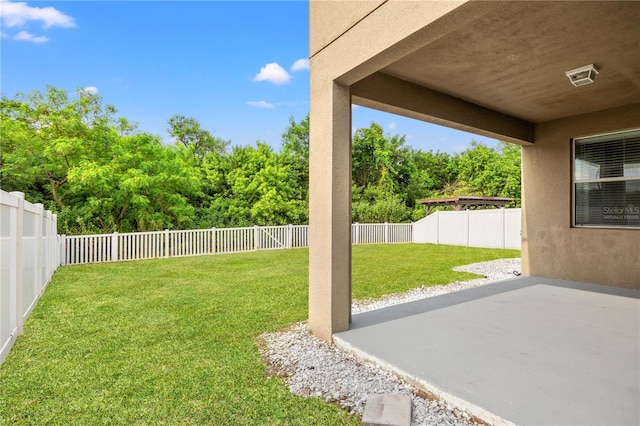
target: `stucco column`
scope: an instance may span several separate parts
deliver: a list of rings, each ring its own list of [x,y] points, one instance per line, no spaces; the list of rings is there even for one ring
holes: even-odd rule
[[[521,149],[521,228],[521,274],[525,276],[531,276],[529,256],[529,243],[527,223],[527,192],[526,188],[529,178],[535,178],[535,175],[528,173],[529,164],[528,160],[530,151],[534,150],[538,147],[534,145],[529,147],[523,146]],[[525,177],[527,175],[530,177]]]
[[[309,282],[309,328],[314,335],[329,341],[333,333],[348,329],[351,315],[351,104],[349,88],[317,75],[312,67],[311,78],[310,133],[310,198],[309,203],[310,219]]]

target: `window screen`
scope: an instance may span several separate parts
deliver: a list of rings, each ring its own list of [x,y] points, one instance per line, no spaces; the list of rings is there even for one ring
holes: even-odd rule
[[[640,130],[574,140],[574,166],[573,170],[574,200],[574,226],[614,227],[640,228]]]

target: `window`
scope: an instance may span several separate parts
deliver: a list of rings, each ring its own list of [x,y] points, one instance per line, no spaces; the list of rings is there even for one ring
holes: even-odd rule
[[[574,204],[574,227],[601,227],[640,228],[640,130],[631,131],[574,140],[573,192]]]

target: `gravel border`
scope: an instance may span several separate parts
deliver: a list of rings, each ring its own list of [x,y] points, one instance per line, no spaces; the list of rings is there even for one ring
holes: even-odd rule
[[[305,321],[279,332],[259,335],[258,346],[269,375],[283,378],[293,394],[308,397],[319,397],[330,403],[335,403],[361,420],[368,394],[408,394],[412,400],[412,425],[485,425],[482,421],[409,384],[391,372],[372,363],[360,360],[356,356],[310,334]],[[482,274],[485,278],[453,283],[445,286],[422,287],[403,293],[386,296],[380,299],[353,301],[352,310],[354,314],[470,288],[514,277],[520,270],[520,259],[500,259],[493,261],[477,263],[454,268],[454,270]]]

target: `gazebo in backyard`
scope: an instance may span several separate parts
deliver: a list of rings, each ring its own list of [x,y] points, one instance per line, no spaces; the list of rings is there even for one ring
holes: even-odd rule
[[[513,201],[513,198],[499,197],[467,196],[456,196],[458,197],[446,198],[431,198],[419,200],[419,203],[425,206],[426,214],[429,215],[432,209],[436,207],[452,207],[456,210],[463,210],[477,208],[486,208],[490,207],[501,208]]]

